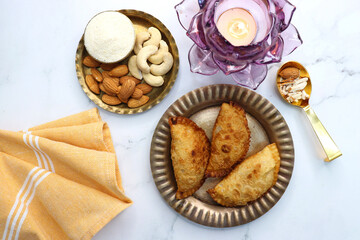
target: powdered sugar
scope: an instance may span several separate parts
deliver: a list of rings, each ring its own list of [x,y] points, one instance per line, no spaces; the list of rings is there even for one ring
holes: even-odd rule
[[[113,11],[109,11],[100,13],[90,20],[85,30],[84,39],[86,49],[90,55],[100,62],[109,63],[116,62],[121,60],[128,56],[133,49],[135,42],[135,33],[133,25],[131,21],[128,17],[121,13]]]

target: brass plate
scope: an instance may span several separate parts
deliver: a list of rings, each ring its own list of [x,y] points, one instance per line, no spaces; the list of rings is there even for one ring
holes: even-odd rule
[[[284,119],[277,109],[266,99],[255,92],[243,87],[233,85],[219,84],[204,87],[191,91],[172,104],[162,116],[156,128],[152,139],[150,157],[151,169],[155,183],[160,193],[167,203],[176,211],[190,220],[203,225],[213,227],[231,227],[247,223],[263,215],[274,206],[286,190],[292,174],[294,163],[294,147],[290,131]],[[230,100],[242,106],[247,113],[251,135],[251,144],[248,155],[257,152],[269,143],[276,143],[280,153],[281,163],[278,179],[275,185],[259,198],[245,206],[234,208],[223,207],[213,201],[206,191],[217,183],[221,179],[211,178],[207,179],[204,184],[193,196],[180,200],[175,199],[175,194],[177,189],[172,166],[170,153],[171,139],[168,118],[174,116],[182,116],[189,117],[205,130],[209,137],[221,104]]]
[[[160,87],[154,87],[152,91],[147,95],[150,99],[146,104],[137,108],[128,108],[126,104],[123,103],[116,106],[111,106],[102,102],[101,97],[103,95],[97,95],[91,92],[85,82],[85,76],[90,73],[90,69],[82,64],[83,58],[88,55],[88,54],[84,46],[84,40],[82,36],[77,49],[75,62],[77,75],[80,85],[88,97],[98,106],[108,111],[120,114],[133,114],[143,112],[151,108],[157,104],[168,94],[176,79],[179,67],[179,55],[176,43],[172,35],[165,25],[156,18],[151,15],[141,11],[133,10],[118,10],[122,13],[129,17],[133,23],[136,32],[143,31],[152,26],[158,28],[162,34],[163,40],[167,42],[170,51],[174,58],[174,63],[172,69],[164,76],[164,84]],[[119,63],[127,65],[128,60],[131,55],[127,58],[119,62]]]

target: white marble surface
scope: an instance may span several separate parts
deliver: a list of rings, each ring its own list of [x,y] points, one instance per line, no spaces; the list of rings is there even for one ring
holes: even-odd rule
[[[172,90],[162,102],[148,112],[130,116],[117,115],[100,109],[102,117],[110,125],[126,192],[133,200],[135,204],[118,216],[96,235],[93,239],[242,239],[246,240],[269,239],[359,239],[360,165],[359,95],[360,87],[360,52],[359,43],[360,1],[346,0],[291,1],[297,8],[293,20],[305,43],[285,60],[295,60],[304,64],[310,72],[313,82],[313,92],[310,103],[342,151],[343,156],[331,163],[324,163],[320,145],[304,113],[281,100],[274,85],[275,74],[280,64],[271,65],[267,78],[257,91],[271,101],[283,115],[291,130],[295,146],[295,165],[291,181],[283,197],[270,211],[260,218],[246,225],[225,229],[208,228],[191,222],[180,216],[163,201],[152,179],[149,161],[150,144],[154,129],[163,112],[178,98],[189,91],[202,86],[218,83],[233,83],[221,74],[210,77],[206,77],[190,73],[187,54],[192,43],[178,23],[174,7],[178,1],[153,0],[111,1],[76,1],[15,0],[2,2],[0,10],[0,128],[12,130],[22,129],[95,107],[82,90],[77,80],[74,61],[77,44],[89,19],[98,12],[111,9],[136,9],[148,12],[164,22],[176,39],[180,54],[180,68],[178,77]]]

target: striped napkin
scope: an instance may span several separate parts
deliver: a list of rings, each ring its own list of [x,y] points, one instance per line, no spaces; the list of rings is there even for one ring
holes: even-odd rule
[[[131,200],[125,196],[117,161],[109,129],[106,123],[102,122],[98,110],[96,108],[38,126],[22,132],[16,132],[0,130],[0,236],[2,240],[11,239],[89,239],[118,214],[132,204]]]

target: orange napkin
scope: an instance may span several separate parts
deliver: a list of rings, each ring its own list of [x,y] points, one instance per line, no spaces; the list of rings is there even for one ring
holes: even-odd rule
[[[102,122],[97,109],[95,108],[90,110],[35,127],[23,132],[16,132],[0,130],[0,234],[1,240],[12,239],[89,239],[118,214],[132,204],[131,200],[125,196],[122,186],[120,173],[109,129],[106,123]]]

